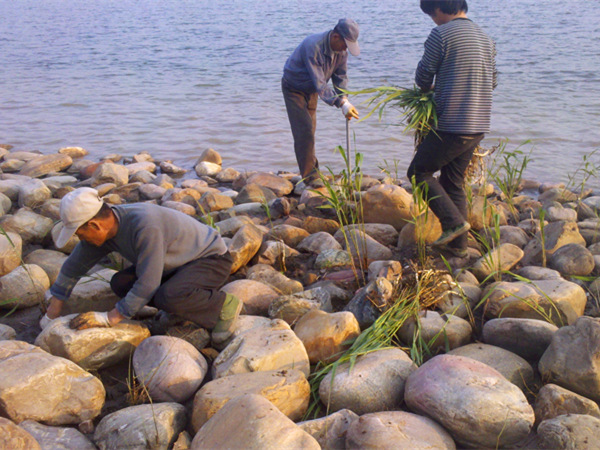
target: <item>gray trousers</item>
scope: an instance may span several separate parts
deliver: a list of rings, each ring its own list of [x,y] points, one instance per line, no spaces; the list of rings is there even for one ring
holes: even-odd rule
[[[162,283],[149,303],[159,309],[194,322],[204,328],[212,329],[216,324],[224,302],[226,294],[218,290],[228,279],[233,260],[228,251],[223,255],[214,255],[189,262],[162,279]],[[112,278],[110,283],[112,290],[122,299],[133,286],[137,279],[135,265],[124,270],[117,272]]]
[[[318,93],[308,94],[294,89],[282,78],[282,90],[290,124],[294,141],[294,149],[301,176],[306,177],[313,174],[318,167],[318,161],[315,154],[316,111],[318,100]]]

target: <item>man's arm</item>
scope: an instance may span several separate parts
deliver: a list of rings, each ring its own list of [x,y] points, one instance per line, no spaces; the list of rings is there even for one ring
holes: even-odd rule
[[[424,45],[425,49],[423,57],[418,64],[415,76],[415,83],[425,92],[431,90],[435,76],[441,64],[443,57],[443,50],[441,37],[438,32],[434,29],[430,34]]]
[[[335,90],[329,86],[325,77],[319,57],[315,48],[304,48],[302,56],[304,64],[312,80],[319,97],[329,105],[334,106],[341,107],[342,99],[338,97]]]

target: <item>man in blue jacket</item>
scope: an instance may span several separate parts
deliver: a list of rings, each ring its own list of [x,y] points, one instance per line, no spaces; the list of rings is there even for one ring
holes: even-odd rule
[[[294,141],[294,148],[301,175],[308,183],[318,179],[318,161],[315,154],[316,109],[318,97],[328,104],[342,109],[343,114],[348,120],[359,117],[356,109],[342,93],[340,89],[346,89],[348,81],[347,73],[347,50],[354,56],[358,56],[360,52],[358,44],[359,29],[357,23],[350,19],[341,19],[333,30],[309,36],[297,47],[285,63],[282,81],[282,89]],[[327,84],[331,78],[333,88]]]

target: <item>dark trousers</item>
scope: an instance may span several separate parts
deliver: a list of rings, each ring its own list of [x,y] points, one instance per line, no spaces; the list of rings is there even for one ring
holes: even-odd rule
[[[162,283],[149,303],[159,309],[176,315],[196,323],[204,328],[212,329],[216,324],[224,302],[226,294],[218,290],[228,279],[233,260],[228,251],[223,255],[214,255],[189,262],[162,279]],[[112,277],[110,284],[113,291],[121,298],[127,294],[137,279],[135,265],[118,272]]]
[[[315,154],[316,111],[318,100],[318,93],[309,94],[293,89],[286,81],[282,79],[282,90],[290,124],[294,141],[294,149],[301,176],[306,177],[315,172],[318,167],[318,161]]]
[[[440,221],[443,231],[460,225],[467,220],[467,205],[464,187],[465,172],[478,145],[484,137],[484,133],[469,135],[459,135],[437,131],[437,135],[431,131],[419,146],[407,172],[409,179],[414,176],[417,184],[423,183],[427,184],[426,196],[429,206]],[[467,234],[465,233],[452,241],[449,245],[458,248],[467,248]],[[432,175],[440,169],[439,180]]]

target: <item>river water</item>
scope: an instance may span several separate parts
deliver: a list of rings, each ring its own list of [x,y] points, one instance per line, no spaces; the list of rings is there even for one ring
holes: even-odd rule
[[[15,145],[15,149],[53,152],[64,146],[83,146],[96,158],[111,152],[132,155],[142,150],[190,168],[201,151],[210,146],[221,153],[225,166],[243,170],[297,170],[287,118],[280,89],[281,68],[289,55],[305,35],[330,29],[341,17],[352,17],[361,25],[361,56],[348,58],[351,90],[384,85],[412,86],[415,68],[433,22],[419,10],[418,0],[345,1],[281,0],[244,1],[128,0],[0,0],[0,142]],[[520,148],[532,156],[525,175],[544,181],[566,181],[587,154],[600,147],[600,12],[598,0],[565,0],[549,2],[534,0],[471,0],[469,15],[497,42],[499,82],[494,98],[492,130],[483,142],[489,148],[501,138],[509,138],[508,150],[513,150],[526,140],[533,141]],[[399,113],[390,110],[380,123],[375,117],[351,125],[352,147],[365,154],[364,171],[375,174],[384,166],[403,175],[412,155],[412,136],[403,135],[398,124]],[[345,123],[340,111],[321,102],[318,107],[317,151],[321,164],[337,171],[343,165],[332,149],[346,143]],[[354,102],[363,114],[366,110],[359,97]],[[592,162],[600,165],[600,157],[593,156]]]

